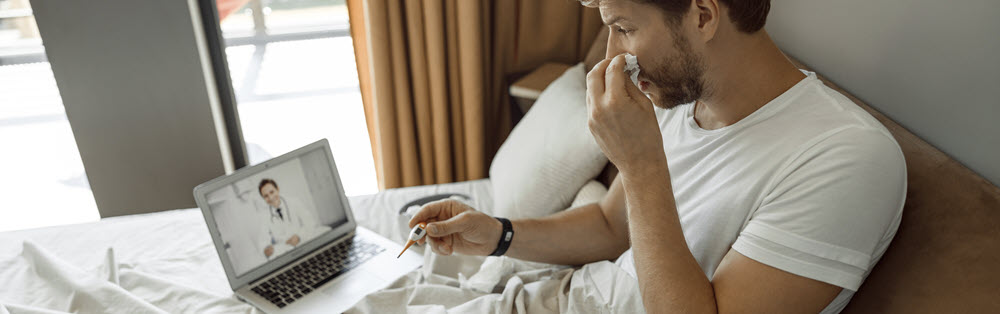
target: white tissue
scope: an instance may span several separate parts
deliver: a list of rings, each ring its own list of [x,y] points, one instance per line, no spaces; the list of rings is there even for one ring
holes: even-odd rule
[[[462,273],[459,273],[459,279],[461,288],[465,289],[469,289],[485,293],[491,293],[496,285],[500,282],[503,277],[514,273],[515,269],[515,264],[504,256],[495,257],[491,256],[485,259],[478,272],[467,279]]]
[[[625,59],[626,63],[625,72],[629,74],[632,81],[638,88],[639,86],[638,76],[640,72],[640,69],[637,61],[637,57],[629,53],[625,53]]]

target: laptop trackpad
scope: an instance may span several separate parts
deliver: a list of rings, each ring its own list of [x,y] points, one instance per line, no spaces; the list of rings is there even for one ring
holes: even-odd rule
[[[347,276],[329,287],[323,290],[323,292],[334,297],[339,298],[357,297],[358,301],[363,296],[375,291],[385,286],[387,282],[373,274],[359,268],[344,275]]]

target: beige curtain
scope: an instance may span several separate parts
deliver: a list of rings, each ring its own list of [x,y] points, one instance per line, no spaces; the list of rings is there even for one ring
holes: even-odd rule
[[[575,0],[348,0],[351,28],[367,122],[380,189],[478,179],[487,176],[490,161],[511,128],[507,90],[508,81],[546,62],[575,63],[582,59],[601,24],[597,10],[583,7]]]

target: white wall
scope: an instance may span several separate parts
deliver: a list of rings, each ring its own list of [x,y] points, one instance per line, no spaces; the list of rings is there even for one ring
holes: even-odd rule
[[[959,0],[951,1],[929,0],[774,0],[766,29],[786,53],[804,63],[992,182],[1000,186],[1000,0]]]
[[[195,207],[191,189],[196,185],[233,169],[227,142],[196,3],[192,0],[95,0],[91,1],[31,0],[34,13],[101,216],[105,217],[169,209]]]

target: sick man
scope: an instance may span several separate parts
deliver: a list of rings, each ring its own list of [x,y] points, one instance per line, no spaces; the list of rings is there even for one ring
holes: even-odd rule
[[[597,7],[610,32],[606,55],[587,75],[587,101],[590,131],[607,157],[621,171],[602,201],[541,218],[518,220],[508,224],[454,201],[442,201],[423,207],[410,222],[431,221],[427,229],[432,250],[438,254],[504,255],[526,260],[575,265],[611,259],[636,278],[646,312],[704,313],[723,312],[770,313],[836,313],[843,309],[888,246],[899,224],[904,200],[906,176],[903,155],[889,132],[875,119],[844,96],[825,86],[813,73],[800,71],[784,56],[763,28],[771,4],[766,0],[596,0],[584,4]],[[637,87],[624,72],[626,52],[637,56],[640,72]]]

